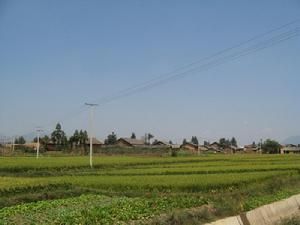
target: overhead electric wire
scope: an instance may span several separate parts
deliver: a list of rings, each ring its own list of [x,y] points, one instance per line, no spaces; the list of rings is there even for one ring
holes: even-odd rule
[[[119,91],[114,94],[100,98],[100,99],[96,100],[96,102],[101,103],[99,102],[105,101],[109,98],[113,98],[113,96],[125,94],[129,91],[139,88],[139,87],[163,78],[169,75],[187,68],[199,63],[213,58],[221,55],[234,49],[236,49],[242,46],[252,42],[267,35],[283,29],[294,24],[295,24],[300,21],[300,19],[296,19],[278,27],[269,30],[263,33],[259,34],[255,36],[230,47],[223,49],[213,54],[202,58],[186,65],[180,67],[172,71],[158,76],[149,80],[124,89]]]
[[[207,70],[223,64],[240,58],[245,56],[256,52],[288,40],[295,37],[299,36],[299,29],[297,26],[296,28],[272,37],[269,39],[262,41],[236,53],[225,55],[225,54],[262,38],[276,32],[284,29],[294,24],[298,23],[300,19],[297,19],[285,24],[262,33],[237,44],[219,51],[209,56],[207,56],[188,64],[178,68],[172,71],[158,76],[149,80],[124,89],[117,92],[111,95],[106,96],[92,102],[97,102],[100,106],[115,100],[144,91],[163,84],[195,72],[199,72]],[[72,118],[85,111],[84,104],[78,109],[67,114],[62,117],[64,120]],[[44,128],[49,126],[54,123],[50,122],[46,125],[42,126]],[[55,120],[55,123],[62,120],[63,119]],[[204,64],[199,64],[202,62],[208,62]]]
[[[138,93],[145,90],[150,89],[156,86],[163,84],[172,80],[173,79],[177,79],[193,72],[197,72],[213,68],[214,67],[239,58],[264,49],[280,43],[295,37],[299,36],[299,28],[296,28],[280,34],[269,39],[263,41],[245,49],[239,52],[228,55],[201,65],[196,67],[190,68],[185,71],[178,73],[168,75],[170,76],[165,76],[159,79],[149,81],[144,83],[144,85],[137,86],[134,88],[127,89],[114,95],[106,97],[101,99],[103,100],[96,102],[101,105],[105,104],[114,100],[127,96]]]

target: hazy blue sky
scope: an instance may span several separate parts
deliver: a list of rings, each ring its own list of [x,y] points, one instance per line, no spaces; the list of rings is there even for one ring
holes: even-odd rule
[[[120,1],[115,0],[99,1],[52,1],[29,1],[0,0],[0,135],[21,135],[29,133],[39,124],[46,130],[52,130],[56,121],[60,122],[69,135],[76,128],[88,129],[88,110],[78,113],[79,108],[87,101],[96,101],[102,97],[165,73],[220,50],[229,47],[263,32],[300,18],[300,0],[234,0],[224,1],[210,0]],[[140,93],[98,107],[95,113],[95,129],[97,138],[104,139],[109,132],[114,131],[120,136],[129,136],[133,130],[140,137],[146,132],[152,132],[155,137],[178,142],[193,135],[211,140],[223,137],[236,137],[241,144],[268,137],[280,140],[292,135],[300,135],[300,36],[251,55],[204,72],[194,72],[185,77]],[[299,22],[292,27],[300,27]]]

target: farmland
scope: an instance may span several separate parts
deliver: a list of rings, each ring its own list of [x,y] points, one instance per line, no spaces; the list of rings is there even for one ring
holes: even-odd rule
[[[176,157],[98,156],[94,158],[94,166],[91,170],[88,165],[88,157],[79,156],[75,157],[42,157],[38,159],[31,157],[0,157],[0,208],[0,224],[171,224],[175,222],[179,224],[200,224],[218,218],[236,214],[289,196],[300,192],[300,157],[296,155],[200,155],[202,156]]]

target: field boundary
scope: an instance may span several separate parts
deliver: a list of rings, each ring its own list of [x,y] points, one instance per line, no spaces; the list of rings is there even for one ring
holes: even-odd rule
[[[280,223],[284,219],[290,218],[300,212],[300,194],[298,194],[286,199],[262,206],[250,211],[241,214],[237,216],[230,217],[223,219],[210,223],[204,225],[271,225]]]

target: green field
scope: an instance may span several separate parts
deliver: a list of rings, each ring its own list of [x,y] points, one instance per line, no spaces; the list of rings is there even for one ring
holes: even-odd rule
[[[118,156],[99,156],[94,158],[94,168],[88,168],[88,157],[42,157],[38,159],[31,157],[0,157],[0,224],[175,224],[199,224],[218,218],[236,214],[256,207],[300,192],[300,156],[296,155],[202,155],[191,157],[140,157]]]

